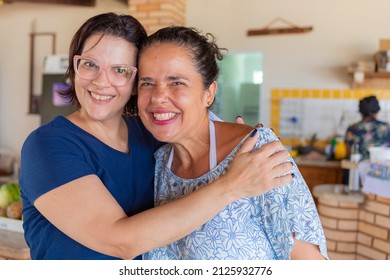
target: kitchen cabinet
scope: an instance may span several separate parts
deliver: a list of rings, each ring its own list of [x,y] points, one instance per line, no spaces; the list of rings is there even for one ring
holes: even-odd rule
[[[305,180],[310,190],[313,195],[313,190],[316,185],[325,184],[342,184],[343,180],[343,170],[341,166],[341,161],[316,160],[312,160],[296,158],[295,161],[298,167],[300,172]]]

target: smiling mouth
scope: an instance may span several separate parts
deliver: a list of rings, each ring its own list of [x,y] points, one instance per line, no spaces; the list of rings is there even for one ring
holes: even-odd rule
[[[113,98],[113,96],[103,95],[99,95],[92,92],[90,92],[91,96],[95,99],[101,101],[105,101]]]
[[[178,114],[174,113],[154,113],[153,115],[156,120],[163,121],[172,119]]]

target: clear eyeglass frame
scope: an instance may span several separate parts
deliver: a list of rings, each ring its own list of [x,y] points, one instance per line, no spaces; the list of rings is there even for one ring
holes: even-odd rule
[[[137,72],[137,68],[133,66],[124,64],[116,64],[110,65],[103,67],[100,66],[98,62],[90,58],[84,57],[80,55],[75,55],[73,58],[74,69],[76,74],[82,79],[91,81],[97,78],[101,74],[102,70],[105,70],[106,76],[109,82],[114,86],[118,86],[118,87],[127,85],[130,82],[134,80]],[[86,72],[81,72],[79,69],[81,60],[85,60],[84,66],[89,66],[86,68]],[[129,76],[123,75],[117,75],[122,73],[117,71],[121,69],[128,72],[131,71],[131,73]]]

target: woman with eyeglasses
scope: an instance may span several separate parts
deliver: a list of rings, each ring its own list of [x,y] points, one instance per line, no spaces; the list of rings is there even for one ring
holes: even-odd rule
[[[243,197],[249,197],[264,193],[276,187],[289,183],[292,177],[289,173],[291,166],[279,142],[271,143],[259,151],[249,153],[257,137],[250,138],[240,151],[226,175],[205,187],[183,198],[153,209],[153,178],[155,163],[153,154],[162,143],[154,139],[137,116],[135,92],[137,57],[140,48],[147,36],[141,24],[132,16],[107,13],[89,18],[75,34],[70,46],[67,76],[71,84],[63,94],[77,105],[77,111],[67,117],[59,116],[31,133],[22,147],[20,184],[22,196],[25,237],[33,259],[139,259],[142,253],[182,238],[210,219],[228,204]],[[264,175],[257,175],[260,168],[266,171]]]

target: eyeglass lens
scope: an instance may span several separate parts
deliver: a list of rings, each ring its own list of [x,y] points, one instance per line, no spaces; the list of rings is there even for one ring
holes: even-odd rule
[[[135,68],[125,65],[113,65],[105,68],[106,74],[111,84],[115,86],[123,86],[134,78],[136,70]],[[77,73],[80,77],[84,79],[91,80],[97,78],[101,71],[100,67],[95,61],[78,57],[75,62],[75,68]]]

